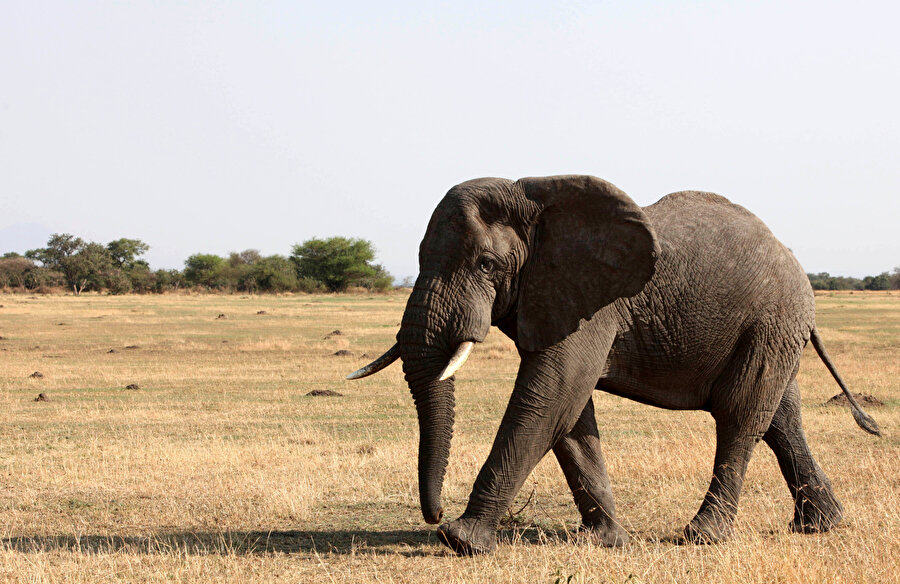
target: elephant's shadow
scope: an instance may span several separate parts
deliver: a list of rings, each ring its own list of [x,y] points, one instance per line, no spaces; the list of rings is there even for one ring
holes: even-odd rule
[[[96,534],[74,535],[21,535],[0,539],[0,549],[28,553],[42,553],[60,551],[90,554],[119,552],[150,555],[177,552],[192,555],[230,555],[251,556],[277,553],[290,554],[361,554],[417,556],[452,555],[450,550],[440,545],[436,532],[432,529],[417,530],[392,530],[388,531],[346,530],[222,531],[198,531],[164,532],[138,536],[100,535]],[[552,531],[532,528],[508,530],[500,532],[501,541],[523,544],[538,544],[550,541],[566,541],[566,530]]]

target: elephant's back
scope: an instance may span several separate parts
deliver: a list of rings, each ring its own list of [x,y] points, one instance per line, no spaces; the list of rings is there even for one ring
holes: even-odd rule
[[[644,387],[656,387],[660,390],[652,401],[671,407],[699,408],[697,401],[665,403],[661,395],[685,395],[673,390],[678,386],[702,385],[722,369],[742,334],[749,329],[763,327],[799,354],[814,324],[815,306],[811,287],[804,271],[792,254],[771,232],[760,219],[742,207],[712,193],[686,191],[669,195],[644,210],[655,229],[661,250],[654,275],[641,294],[626,301],[621,307],[631,331],[618,339],[610,373],[614,377],[639,378]],[[702,401],[703,395],[690,394]]]
[[[763,222],[750,211],[717,194],[697,191],[684,191],[668,195],[644,210],[656,231],[661,249],[655,280],[662,280],[668,285],[679,281],[681,288],[680,293],[708,306],[716,306],[723,310],[766,305],[801,310],[805,319],[814,316],[814,296],[806,274],[790,250],[780,242]]]
[[[696,288],[732,294],[739,289],[757,286],[761,288],[757,293],[765,295],[766,289],[772,294],[811,295],[811,288],[804,271],[790,250],[780,242],[763,222],[750,211],[717,194],[698,191],[685,191],[670,194],[644,209],[656,232],[661,248],[658,269],[677,271]]]
[[[650,210],[661,208],[668,208],[682,206],[700,206],[704,205],[719,206],[729,206],[734,208],[734,210],[751,216],[754,215],[739,205],[733,203],[725,197],[712,192],[689,190],[671,193],[663,197],[654,204],[644,208],[645,212],[653,212]]]
[[[681,191],[666,195],[654,204],[643,208],[661,238],[672,240],[673,238],[704,239],[718,235],[718,227],[736,229],[753,237],[768,236],[774,238],[763,222],[751,212],[723,196],[714,193],[701,191]]]

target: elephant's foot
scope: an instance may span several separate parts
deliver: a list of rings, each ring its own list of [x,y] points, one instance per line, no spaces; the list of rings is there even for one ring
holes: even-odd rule
[[[496,529],[487,525],[484,519],[480,521],[476,518],[461,518],[454,521],[441,525],[437,531],[440,540],[457,554],[463,556],[468,556],[489,553],[495,549],[497,544]]]
[[[721,517],[717,517],[713,514],[698,514],[684,529],[682,543],[703,544],[714,544],[724,542],[730,538],[732,531],[732,522]]]
[[[834,527],[841,521],[843,514],[842,506],[827,486],[812,486],[806,485],[799,491],[795,506],[795,512],[794,517],[789,527],[792,532],[801,533],[816,533],[828,531]]]
[[[629,537],[626,531],[616,524],[592,524],[583,523],[578,530],[576,541],[585,541],[603,547],[622,547],[628,543]]]

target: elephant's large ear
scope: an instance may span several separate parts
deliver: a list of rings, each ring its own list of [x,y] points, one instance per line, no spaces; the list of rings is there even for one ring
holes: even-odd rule
[[[617,298],[633,296],[641,291],[654,272],[659,249],[655,234],[644,212],[631,198],[611,184],[592,176],[556,176],[520,179],[525,194],[543,209],[536,218],[530,254],[522,273],[517,322],[518,344],[522,348],[533,352],[556,343],[578,329],[581,319],[586,320]]]

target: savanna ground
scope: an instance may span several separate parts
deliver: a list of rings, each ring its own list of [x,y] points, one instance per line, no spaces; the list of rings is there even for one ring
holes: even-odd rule
[[[710,478],[714,444],[712,419],[702,412],[668,412],[599,393],[594,397],[620,519],[633,540],[625,549],[610,550],[568,540],[579,518],[554,458],[546,458],[525,483],[495,555],[466,559],[453,557],[421,519],[417,498],[415,413],[398,364],[363,381],[345,382],[343,377],[392,344],[406,295],[366,296],[0,296],[0,578],[20,582],[311,582],[887,582],[900,580],[900,295],[855,293],[818,296],[818,323],[827,347],[852,389],[879,397],[887,405],[868,408],[885,432],[880,440],[858,430],[846,408],[822,405],[839,390],[810,347],[799,372],[807,435],[845,508],[845,521],[831,534],[790,535],[791,500],[772,453],[761,443],[751,462],[733,542],[714,546],[679,546],[672,542],[697,510]],[[461,514],[475,476],[488,451],[512,386],[518,358],[510,342],[494,330],[457,377],[457,422],[443,498],[448,518]],[[326,388],[344,396],[311,397],[304,394]],[[33,401],[42,392],[50,401]]]

